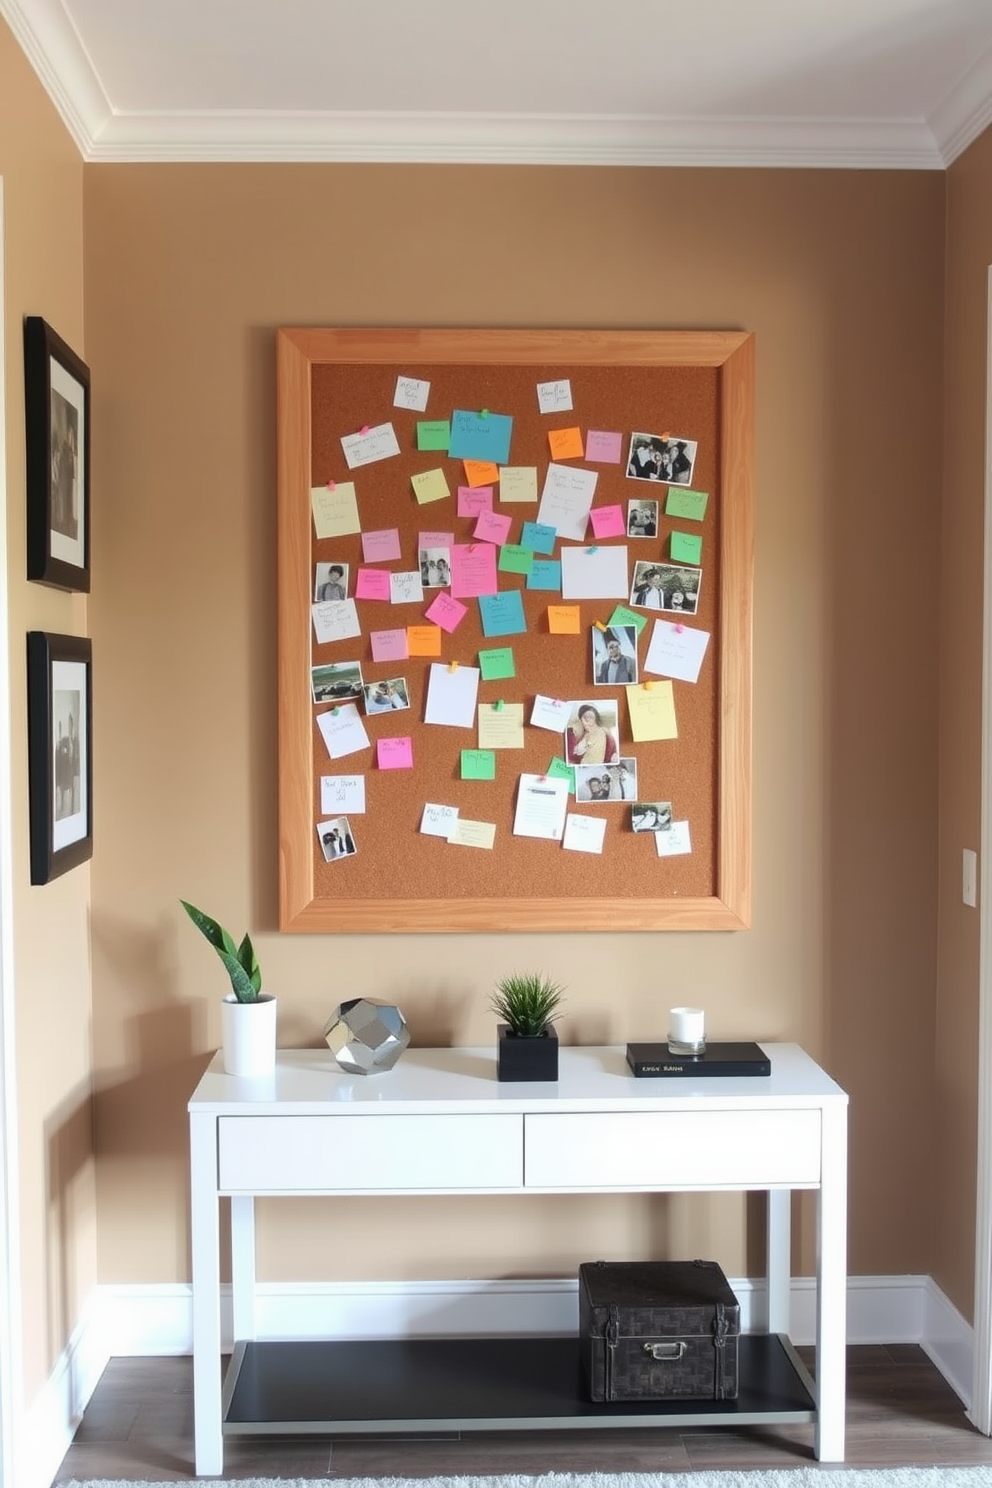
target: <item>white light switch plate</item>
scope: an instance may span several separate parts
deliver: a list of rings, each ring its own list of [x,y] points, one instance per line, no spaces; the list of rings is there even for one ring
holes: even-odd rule
[[[977,898],[977,855],[974,850],[964,849],[962,863],[962,898],[965,905],[976,908]]]

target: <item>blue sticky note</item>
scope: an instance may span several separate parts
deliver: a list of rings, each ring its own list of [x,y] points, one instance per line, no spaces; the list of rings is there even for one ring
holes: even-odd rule
[[[479,596],[480,615],[484,634],[488,637],[526,632],[526,626],[520,590],[511,590],[488,596]]]
[[[527,577],[526,584],[527,589],[550,590],[561,593],[561,565],[559,560],[542,560],[536,559]]]
[[[520,544],[535,553],[546,554],[552,554],[557,536],[557,531],[555,527],[530,521],[525,521]]]
[[[500,464],[508,464],[513,421],[512,416],[488,413],[483,417],[481,413],[455,409],[452,416],[450,440],[448,453],[451,458],[490,461]]]

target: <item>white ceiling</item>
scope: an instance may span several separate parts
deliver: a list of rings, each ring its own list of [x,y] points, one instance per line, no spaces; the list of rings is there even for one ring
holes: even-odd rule
[[[0,9],[88,160],[295,160],[884,167],[941,169],[950,163],[992,119],[992,0],[509,0],[0,0]]]

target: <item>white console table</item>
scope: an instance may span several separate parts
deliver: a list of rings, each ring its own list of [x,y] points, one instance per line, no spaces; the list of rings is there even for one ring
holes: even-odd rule
[[[224,1434],[524,1429],[813,1421],[815,1456],[830,1463],[844,1459],[845,1383],[847,1096],[799,1047],[772,1043],[770,1077],[672,1079],[632,1078],[622,1048],[562,1048],[557,1084],[498,1084],[494,1049],[412,1049],[385,1076],[353,1077],[339,1072],[327,1051],[280,1051],[274,1076],[258,1081],[227,1076],[216,1056],[190,1098],[195,1464],[198,1476],[222,1474]],[[255,1196],[661,1192],[693,1190],[768,1190],[768,1333],[741,1338],[740,1393],[737,1401],[592,1404],[582,1394],[576,1338],[533,1339],[263,1342],[255,1340]],[[788,1343],[790,1284],[790,1194],[793,1189],[817,1190],[817,1287],[815,1384]],[[234,1353],[226,1381],[221,1370],[219,1200],[231,1199]]]

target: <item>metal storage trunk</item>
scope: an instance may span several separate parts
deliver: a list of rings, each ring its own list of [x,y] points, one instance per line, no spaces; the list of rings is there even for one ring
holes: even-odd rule
[[[592,1401],[692,1399],[737,1399],[740,1306],[717,1262],[697,1260],[685,1262],[598,1262],[582,1264],[579,1269],[579,1317],[582,1359]]]

